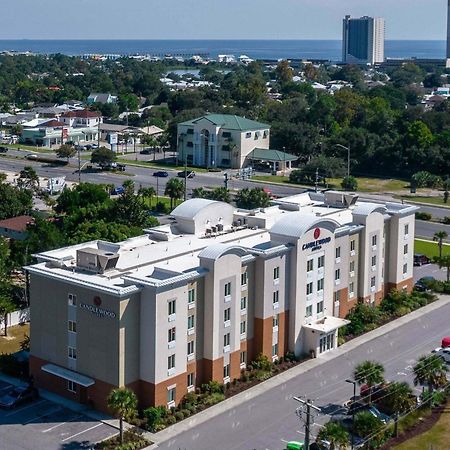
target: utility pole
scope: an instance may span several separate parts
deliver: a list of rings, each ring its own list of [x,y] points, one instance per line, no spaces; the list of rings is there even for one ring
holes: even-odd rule
[[[79,185],[81,182],[81,161],[80,152],[80,148],[78,148],[78,179]]]
[[[292,397],[300,403],[305,407],[306,407],[306,411],[301,411],[306,414],[305,427],[305,450],[309,450],[310,446],[310,438],[311,418],[312,414],[311,409],[313,409],[320,413],[321,409],[313,405],[311,400],[304,400],[300,398],[296,397]]]
[[[224,175],[224,185],[225,189],[228,189],[228,185],[229,179],[228,173],[225,172]]]

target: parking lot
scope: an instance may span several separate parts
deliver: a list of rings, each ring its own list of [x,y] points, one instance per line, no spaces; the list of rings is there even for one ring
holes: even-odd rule
[[[0,448],[11,450],[33,450],[37,449],[56,450],[70,450],[91,448],[95,443],[117,434],[117,430],[103,423],[90,418],[81,413],[72,411],[60,405],[39,397],[32,402],[24,404],[10,410],[0,410]],[[0,381],[0,397],[9,391],[12,387],[4,382]]]

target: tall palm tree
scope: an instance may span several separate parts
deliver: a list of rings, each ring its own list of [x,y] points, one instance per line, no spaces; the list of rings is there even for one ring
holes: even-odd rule
[[[151,209],[152,205],[152,198],[156,195],[156,191],[153,187],[149,186],[151,187],[144,187],[139,189],[138,194],[144,199],[149,199],[149,206]]]
[[[446,377],[447,367],[443,359],[437,355],[430,355],[422,356],[414,367],[413,370],[415,378],[414,379],[414,384],[417,385],[419,384],[428,387],[429,392],[432,393],[434,389],[444,385],[447,381]]]
[[[346,449],[348,444],[349,438],[349,434],[346,430],[339,422],[329,421],[323,426],[318,434],[317,441],[325,440],[330,443],[330,450],[334,450],[337,448],[344,450]]]
[[[408,383],[404,382],[394,382],[389,385],[387,391],[386,398],[386,402],[390,411],[393,413],[404,413],[408,411],[413,407],[415,402],[412,390]]]
[[[130,417],[136,413],[137,405],[137,398],[133,391],[125,388],[118,388],[112,390],[109,395],[107,399],[107,404],[110,409],[113,410],[115,415],[119,418],[120,426],[120,441],[123,445],[123,422],[124,418]]]
[[[439,258],[442,258],[443,242],[448,236],[447,232],[443,231],[438,231],[440,232],[436,232],[433,237],[433,241],[437,241],[438,246],[439,250]]]
[[[384,382],[384,369],[383,365],[375,361],[366,360],[356,366],[354,372],[354,379],[359,385],[366,384],[369,389],[369,404],[371,404],[372,394],[372,387],[377,384]]]
[[[172,178],[167,182],[165,190],[165,195],[169,196],[171,201],[171,209],[173,209],[174,205],[174,203],[176,207],[176,202],[177,200],[182,198],[184,194],[184,184],[180,179],[176,178]]]

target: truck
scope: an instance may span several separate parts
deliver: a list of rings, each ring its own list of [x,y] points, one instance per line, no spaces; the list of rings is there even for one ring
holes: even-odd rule
[[[54,178],[49,178],[47,182],[47,186],[45,189],[45,191],[52,195],[62,192],[66,185],[66,182],[65,177],[56,177]]]

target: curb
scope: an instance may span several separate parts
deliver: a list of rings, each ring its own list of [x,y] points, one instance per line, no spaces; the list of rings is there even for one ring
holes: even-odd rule
[[[424,206],[437,208],[444,209],[448,209],[450,213],[450,206],[444,205],[439,205],[430,203],[422,202],[412,201],[408,199],[404,199],[405,203],[419,205]]]
[[[380,337],[414,320],[423,315],[440,308],[448,304],[450,299],[449,295],[441,295],[438,300],[434,302],[382,326],[361,336],[355,338],[339,347],[333,351],[313,360],[309,360],[280,374],[274,376],[269,379],[234,396],[227,399],[220,403],[200,412],[189,419],[184,420],[161,431],[156,434],[149,433],[149,438],[156,444],[168,441],[177,435],[189,430],[196,426],[201,424],[214,417],[224,413],[261,393],[278,386],[321,365],[325,362],[335,359],[351,351],[361,345],[372,340]]]

